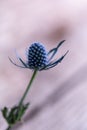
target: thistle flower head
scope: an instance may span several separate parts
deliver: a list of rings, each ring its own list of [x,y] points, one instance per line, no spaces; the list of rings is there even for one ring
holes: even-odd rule
[[[55,55],[57,52],[59,48],[64,42],[66,40],[61,41],[57,46],[57,47],[54,48],[47,52],[43,44],[36,42],[38,43],[35,43],[31,44],[31,46],[27,48],[26,54],[27,58],[26,62],[23,61],[20,56],[16,53],[16,55],[18,59],[21,63],[23,65],[19,65],[15,63],[9,58],[12,63],[17,66],[23,68],[27,68],[35,70],[35,69],[39,71],[46,70],[52,68],[62,61],[68,52],[68,50],[66,53],[56,60],[53,60]]]
[[[27,65],[28,65],[30,69],[35,69],[39,70],[45,66],[46,66],[48,61],[47,57],[47,53],[45,47],[40,43],[33,43],[27,50],[27,54],[26,52],[27,58]]]

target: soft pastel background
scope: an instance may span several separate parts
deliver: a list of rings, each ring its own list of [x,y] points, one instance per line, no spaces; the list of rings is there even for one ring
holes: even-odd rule
[[[24,60],[26,60],[25,54],[25,50],[27,46],[28,46],[33,42],[38,41],[44,43],[48,50],[56,46],[58,42],[65,39],[66,41],[60,49],[58,56],[59,57],[67,51],[65,50],[70,50],[68,55],[65,58],[61,64],[56,67],[52,69],[47,71],[39,72],[25,101],[31,103],[30,107],[24,117],[23,116],[24,123],[18,125],[13,128],[15,130],[76,130],[87,130],[87,0],[0,0],[0,110],[5,106],[10,107],[17,104],[23,93],[29,81],[32,74],[32,70],[22,69],[18,68],[14,66],[9,62],[8,57],[9,56],[15,60],[18,64],[18,62],[15,56],[14,49],[16,48],[19,53]],[[6,130],[7,124],[0,112],[0,130]]]

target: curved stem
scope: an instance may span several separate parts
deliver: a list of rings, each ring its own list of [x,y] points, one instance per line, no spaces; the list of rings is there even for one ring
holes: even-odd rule
[[[24,104],[23,103],[26,96],[32,84],[35,77],[37,73],[37,70],[34,70],[33,74],[27,87],[20,101],[19,102],[18,106],[18,110],[16,114],[18,114],[18,116],[16,118],[13,112],[13,115],[10,116],[13,116],[12,119],[15,119],[14,124],[12,121],[13,125],[17,123],[16,122],[20,121],[24,111],[26,111],[23,109],[26,109],[22,107],[25,107],[27,104],[24,106]],[[9,124],[8,128],[5,130],[11,130],[12,127],[13,126]],[[12,110],[11,111],[12,113]],[[10,114],[11,114],[11,113],[10,112]]]
[[[19,108],[21,106],[29,90],[35,77],[37,73],[37,70],[34,70],[33,74],[29,83],[26,90],[23,95],[19,103]]]

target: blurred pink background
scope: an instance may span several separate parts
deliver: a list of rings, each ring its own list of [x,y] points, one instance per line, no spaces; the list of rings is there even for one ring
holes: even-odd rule
[[[16,48],[19,53],[24,60],[26,60],[25,55],[25,51],[26,47],[30,45],[33,42],[42,42],[47,48],[49,50],[57,45],[60,41],[65,39],[66,41],[62,46],[59,51],[58,58],[63,54],[68,50],[70,50],[68,54],[62,62],[62,63],[50,70],[46,71],[39,72],[33,84],[29,94],[27,96],[25,102],[29,102],[31,103],[30,107],[23,118],[24,122],[21,126],[21,124],[15,126],[14,130],[48,130],[87,130],[87,0],[43,0],[0,0],[0,110],[5,106],[11,107],[18,103],[29,81],[33,71],[30,70],[18,68],[12,65],[7,57],[9,56],[13,59],[18,63],[18,62],[15,56],[14,49]],[[7,126],[6,122],[3,118],[0,112],[0,130],[5,130]]]

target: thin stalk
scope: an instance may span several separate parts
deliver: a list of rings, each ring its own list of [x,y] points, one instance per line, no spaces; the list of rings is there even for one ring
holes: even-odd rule
[[[26,90],[25,91],[19,103],[19,108],[21,106],[29,90],[35,77],[37,73],[37,70],[34,70],[33,74],[29,83]]]
[[[33,74],[27,87],[20,101],[19,100],[18,109],[18,116],[16,120],[16,121],[20,121],[21,119],[21,115],[23,111],[22,107],[23,103],[24,100],[32,84],[35,77],[37,73],[37,70],[34,70]],[[11,130],[12,126],[12,125],[9,124],[8,128],[5,130]],[[16,123],[15,121],[14,125]]]

